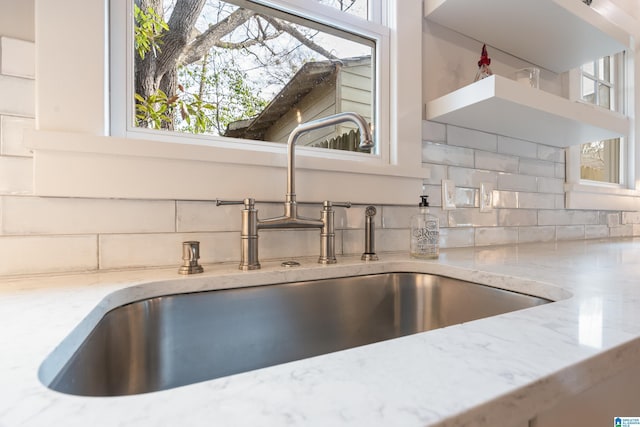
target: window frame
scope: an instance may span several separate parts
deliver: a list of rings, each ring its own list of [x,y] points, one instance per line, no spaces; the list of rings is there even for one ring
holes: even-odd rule
[[[629,118],[630,123],[629,134],[621,137],[620,146],[620,184],[581,179],[581,163],[580,152],[581,144],[571,146],[566,149],[566,165],[565,208],[570,209],[627,210],[640,210],[640,192],[637,187],[640,180],[640,174],[636,167],[638,163],[637,152],[635,109],[638,95],[633,91],[633,87],[637,87],[638,75],[635,53],[635,43],[631,48],[622,55],[617,66],[616,87],[617,111]],[[582,69],[576,69],[569,72],[570,99],[578,102],[582,102],[602,110],[605,115],[612,111],[582,100]]]
[[[174,199],[202,199],[255,197],[264,200],[280,200],[285,188],[277,184],[279,174],[285,182],[286,150],[279,147],[261,147],[253,153],[225,145],[213,147],[198,139],[180,143],[112,135],[109,122],[118,119],[111,115],[108,93],[117,89],[109,83],[109,64],[126,68],[117,49],[110,52],[109,47],[122,42],[123,33],[113,32],[109,39],[109,0],[100,0],[87,3],[82,0],[36,1],[37,57],[37,130],[28,139],[35,152],[34,182],[36,195],[58,196]],[[297,151],[297,174],[301,175],[299,201],[344,200],[384,203],[410,203],[421,190],[422,181],[430,175],[421,163],[421,65],[413,59],[422,55],[420,41],[422,24],[420,0],[388,0],[388,10],[379,13],[390,17],[389,52],[381,57],[380,63],[388,66],[388,106],[381,101],[382,117],[389,116],[388,145],[373,162],[370,155],[359,153],[336,153],[328,157],[325,151],[300,147]],[[330,7],[317,4],[314,8],[322,9],[329,21],[336,12]],[[299,1],[279,0],[282,4],[299,5]],[[356,187],[342,185],[346,178]],[[69,28],[69,19],[78,24]]]
[[[628,107],[626,100],[634,95],[627,90],[625,90],[629,85],[626,77],[627,73],[627,56],[626,52],[621,52],[614,55],[608,55],[613,60],[614,76],[613,81],[607,81],[602,79],[598,70],[598,64],[601,58],[597,58],[592,62],[594,66],[594,72],[593,76],[584,71],[584,66],[578,69],[579,75],[579,85],[580,85],[578,101],[602,110],[616,112],[626,115]],[[618,183],[585,179],[580,172],[580,183],[588,185],[599,185],[605,188],[627,188],[627,184],[630,180],[626,173],[629,167],[628,160],[628,136],[622,136],[619,138],[618,175]],[[610,104],[610,109],[600,106],[599,84],[607,86],[613,93],[614,102]],[[592,103],[585,100],[582,95],[584,92],[583,84],[585,76],[594,82],[594,102]],[[582,163],[580,158],[580,167],[582,167]]]
[[[594,73],[590,74],[584,70],[584,64],[580,69],[581,77],[580,81],[581,89],[580,93],[584,94],[584,89],[583,85],[585,77],[595,83],[594,92],[594,103],[586,102],[581,94],[580,100],[588,104],[592,104],[600,108],[605,108],[600,105],[600,97],[599,86],[604,85],[614,92],[614,97],[613,108],[609,108],[610,111],[618,112],[620,111],[624,113],[624,100],[620,97],[625,95],[620,89],[620,81],[624,84],[625,80],[624,75],[625,51],[617,54],[606,56],[613,59],[614,72],[614,76],[613,80],[605,80],[600,76],[599,67],[599,63],[604,57],[592,61],[594,68]]]

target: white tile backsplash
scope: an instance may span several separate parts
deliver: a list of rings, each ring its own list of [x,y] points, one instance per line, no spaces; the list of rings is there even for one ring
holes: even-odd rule
[[[498,224],[501,226],[533,226],[537,225],[537,210],[515,209],[500,209],[498,212]]]
[[[555,209],[565,209],[565,197],[564,192],[563,194],[557,195],[555,197]]]
[[[621,226],[620,214],[618,213],[610,213],[608,214],[607,215],[607,225],[609,228]]]
[[[410,234],[409,229],[381,229],[376,230],[375,243],[375,249],[379,257],[384,257],[383,252],[408,252],[410,243]],[[364,251],[364,230],[345,230],[342,232],[343,242],[343,254],[348,255],[361,255]]]
[[[610,237],[630,237],[634,235],[634,224],[626,224],[618,227],[612,228],[609,229],[610,233]]]
[[[303,229],[301,230],[260,230],[259,235],[259,247],[260,259],[264,259],[291,258],[303,256],[320,256],[320,229]],[[342,245],[342,230],[336,230],[335,249],[337,254],[341,254],[343,250]],[[239,234],[238,236],[238,246],[239,244]]]
[[[497,172],[493,171],[475,169],[471,168],[463,168],[450,166],[449,169],[449,174],[448,179],[453,180],[457,186],[479,188],[481,183],[489,183],[495,186],[497,185]]]
[[[422,161],[425,163],[437,163],[445,165],[450,165],[466,167],[474,167],[474,150],[467,148],[450,146],[450,145],[427,142],[423,142],[422,149]]]
[[[45,198],[37,197],[16,197],[4,196],[3,201],[3,210],[2,233],[18,235],[42,234],[128,233],[175,232],[175,201],[152,201],[130,200]]]
[[[440,244],[441,248],[464,247],[470,247],[475,245],[475,231],[473,227],[468,227],[466,228],[441,228],[440,233]]]
[[[6,193],[0,196],[0,260],[11,257],[12,263],[0,263],[0,275],[167,266],[178,267],[181,262],[181,247],[184,240],[199,240],[201,244],[201,262],[205,264],[219,262],[239,262],[241,205],[216,207],[214,201],[182,201],[42,198],[31,196],[32,153],[23,145],[24,130],[34,128],[34,120],[14,110],[8,114],[0,108],[0,186]],[[430,169],[431,177],[424,180],[423,191],[430,196],[431,212],[440,219],[442,249],[571,239],[586,239],[640,235],[640,212],[564,210],[564,150],[520,140],[424,121],[422,154],[425,165]],[[418,212],[419,193],[413,205],[375,205],[378,211],[375,220],[376,250],[382,258],[385,252],[408,252],[410,217]],[[260,230],[258,247],[260,260],[319,256],[320,230],[308,230]],[[350,209],[336,207],[336,253],[358,255],[364,251],[365,205],[355,205]],[[448,212],[441,209],[441,182],[444,178],[455,182],[457,209]],[[493,185],[493,211],[484,213],[479,212],[477,191],[483,182]],[[282,203],[257,203],[260,219],[282,215]],[[321,204],[299,204],[299,215],[315,218],[320,216]],[[25,78],[11,81],[24,84]],[[21,254],[29,254],[13,262]]]
[[[230,205],[216,206],[215,202],[187,201],[178,201],[176,205],[176,226],[177,232],[216,231],[240,231],[241,227],[241,215],[242,205]]]
[[[465,147],[481,150],[496,152],[497,150],[498,139],[496,135],[474,130],[448,125],[447,128],[447,143],[450,145]]]
[[[539,225],[572,225],[576,224],[591,225],[599,224],[599,216],[597,212],[591,211],[565,210],[567,211],[553,210],[540,210],[538,216]]]
[[[96,235],[78,235],[74,236],[0,236],[0,275],[34,274],[45,273],[65,273],[96,270],[98,266],[97,253],[98,255],[97,239]]]
[[[489,212],[480,212],[479,209],[473,208],[462,208],[449,211],[449,227],[469,227],[473,226],[488,227],[494,227],[498,225],[497,214],[496,210]]]
[[[499,172],[498,177],[497,190],[525,191],[536,192],[537,190],[537,177],[528,175],[523,175]]]
[[[344,254],[353,255],[362,254],[364,251],[364,238],[365,234],[363,229],[348,229],[342,231],[342,245]],[[376,232],[375,248],[377,252],[380,246],[377,238],[379,234],[377,229]]]
[[[519,166],[519,173],[526,175],[533,175],[539,177],[555,177],[555,163],[541,160],[529,159],[520,159]]]
[[[376,233],[376,251],[379,252],[385,251],[396,252],[408,252],[410,247],[410,233],[409,229],[383,229]],[[354,253],[358,254],[363,252],[364,246],[364,237],[359,250]]]
[[[514,227],[483,227],[475,229],[475,242],[476,246],[500,245],[505,244],[514,244],[518,242],[518,228]]]
[[[430,173],[429,178],[424,179],[424,184],[440,184],[443,179],[447,179],[450,166],[431,163],[423,163],[423,167],[428,168]]]
[[[419,212],[418,201],[415,206],[386,206],[382,207],[383,227],[387,229],[402,228],[409,229],[411,217]],[[433,211],[432,207],[429,211]],[[364,224],[363,226],[360,228],[364,228]]]
[[[518,208],[519,194],[521,193],[510,191],[505,191],[493,190],[493,208]]]
[[[479,190],[474,188],[466,188],[456,187],[455,196],[455,203],[457,208],[468,208],[479,207]]]
[[[605,225],[585,225],[585,238],[588,239],[602,238],[609,237],[609,227]]]
[[[640,212],[622,212],[622,224],[640,224]]]
[[[554,241],[556,237],[556,227],[552,226],[531,226],[529,227],[519,227],[518,232],[518,243],[543,242]]]
[[[224,232],[222,233],[189,233],[107,234],[99,236],[99,264],[101,269],[115,269],[166,266],[175,265],[176,270],[182,262],[182,241],[195,240],[200,242],[200,263],[218,262],[239,260],[240,254],[240,242],[238,233]]]
[[[518,199],[518,208],[525,209],[555,209],[556,199],[553,194],[538,193],[520,192]]]
[[[477,151],[475,154],[475,168],[504,172],[518,172],[519,157],[481,151]]]
[[[336,229],[364,229],[366,222],[365,212],[368,205],[353,205],[350,209],[338,207],[334,208],[335,212],[334,219]],[[382,220],[384,212],[383,208],[378,205],[373,205],[376,210],[376,214],[374,217],[374,224],[376,228],[382,227]],[[312,217],[315,218],[320,218],[319,213],[315,212]]]
[[[537,146],[537,158],[544,160],[561,163],[564,164],[565,160],[565,149],[539,144]]]
[[[538,192],[545,193],[564,194],[564,181],[563,179],[543,177],[538,177]]]
[[[537,158],[537,149],[538,145],[532,142],[502,136],[498,136],[498,151],[499,153],[512,155],[520,157],[533,158]]]
[[[425,191],[424,193],[428,196],[428,200],[430,207],[442,207],[442,185],[440,184],[438,185],[427,185],[424,187]],[[416,207],[418,204],[420,199],[417,196],[416,201]]]
[[[585,238],[585,225],[565,225],[563,226],[556,226],[556,240],[576,240]]]
[[[446,143],[447,135],[447,128],[445,124],[427,121],[422,121],[422,140],[427,141],[441,143]]]

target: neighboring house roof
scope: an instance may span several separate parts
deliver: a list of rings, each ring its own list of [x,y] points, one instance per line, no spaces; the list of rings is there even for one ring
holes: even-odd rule
[[[264,140],[264,135],[270,127],[289,111],[321,83],[334,78],[341,67],[360,65],[371,60],[370,56],[311,62],[305,63],[284,87],[258,115],[253,118],[230,123],[223,136],[256,140]]]

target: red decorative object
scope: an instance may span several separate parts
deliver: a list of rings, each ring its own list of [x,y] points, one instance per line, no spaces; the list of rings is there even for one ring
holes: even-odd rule
[[[486,44],[483,45],[480,61],[479,59],[478,64],[478,70],[475,77],[474,82],[493,75],[493,73],[489,66],[492,60],[488,56],[487,50],[486,48]]]

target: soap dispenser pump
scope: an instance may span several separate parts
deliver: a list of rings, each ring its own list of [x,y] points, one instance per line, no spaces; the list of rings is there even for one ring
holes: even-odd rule
[[[423,195],[419,204],[419,213],[415,215],[411,218],[410,255],[415,258],[426,259],[435,259],[439,257],[439,219],[435,216],[429,213],[429,209],[428,196]]]

